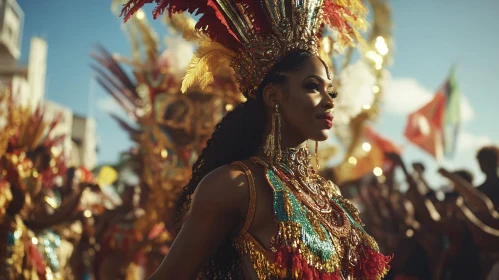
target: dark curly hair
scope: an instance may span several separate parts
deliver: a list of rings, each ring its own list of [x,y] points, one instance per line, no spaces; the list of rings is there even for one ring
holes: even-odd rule
[[[192,167],[192,177],[183,190],[176,202],[174,223],[177,229],[190,206],[191,197],[202,178],[215,169],[233,162],[246,159],[256,154],[263,140],[266,120],[266,111],[263,98],[263,90],[269,84],[283,84],[287,78],[279,73],[294,71],[298,69],[306,60],[314,55],[307,52],[296,51],[289,54],[275,64],[259,86],[256,93],[256,98],[250,99],[234,108],[217,124],[213,133],[206,146]],[[226,239],[205,266],[200,275],[199,279],[234,279],[240,277],[240,258],[230,239]]]

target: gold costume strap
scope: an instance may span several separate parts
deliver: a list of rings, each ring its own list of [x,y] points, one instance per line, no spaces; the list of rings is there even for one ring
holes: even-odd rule
[[[240,232],[240,236],[246,234],[249,229],[252,223],[255,214],[256,206],[256,190],[255,185],[254,178],[250,170],[247,165],[239,161],[233,163],[235,164],[242,168],[247,178],[249,185],[250,196],[249,201],[249,205],[247,214],[244,226],[243,227]]]

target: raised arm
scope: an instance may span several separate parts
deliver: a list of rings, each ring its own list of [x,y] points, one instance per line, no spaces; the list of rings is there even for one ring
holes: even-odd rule
[[[462,196],[473,211],[479,213],[482,219],[486,219],[489,224],[495,226],[499,225],[499,214],[494,208],[492,201],[487,196],[483,194],[479,191],[471,184],[459,176],[443,168],[439,168],[439,173],[443,176],[449,179],[454,185],[456,191]]]
[[[248,184],[244,173],[237,166],[230,165],[219,168],[207,175],[199,184],[194,194],[190,209],[181,230],[172,245],[167,255],[157,271],[151,276],[150,280],[175,279],[181,280],[188,279],[196,279],[199,272],[224,240],[234,234],[243,224],[248,206],[249,196]]]
[[[425,197],[421,192],[422,187],[418,187],[419,184],[424,184],[419,180],[416,181],[414,177],[410,174],[402,158],[398,154],[392,153],[388,153],[387,156],[398,165],[401,167],[405,175],[409,188],[407,192],[407,197],[414,205],[417,213],[419,213],[419,216],[423,225],[427,225],[436,226],[438,222],[440,222],[441,218],[439,214],[431,200]]]
[[[97,185],[89,184],[82,184],[80,188],[76,194],[71,197],[57,209],[52,215],[46,214],[42,216],[36,217],[31,218],[24,221],[27,226],[31,229],[37,231],[63,223],[68,222],[72,222],[80,218],[82,213],[78,212],[75,212],[80,203],[81,198],[84,191],[87,188],[97,192],[101,190],[99,188]]]

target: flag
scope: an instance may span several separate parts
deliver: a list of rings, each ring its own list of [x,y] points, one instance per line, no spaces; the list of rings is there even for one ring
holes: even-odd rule
[[[460,93],[458,89],[455,74],[455,67],[452,67],[449,76],[441,88],[435,94],[433,99],[415,112],[409,115],[408,122],[404,134],[408,140],[423,150],[431,155],[439,161],[446,157],[451,157],[456,153],[457,137],[461,122]]]
[[[440,161],[443,156],[443,152],[442,129],[444,124],[444,120],[446,103],[446,97],[443,92],[438,91],[435,95],[433,99],[421,108],[409,115],[407,124],[405,130],[404,135],[409,141]]]
[[[367,125],[364,129],[364,133],[366,140],[377,145],[382,149],[384,153],[392,152],[393,153],[401,154],[401,149],[392,142],[386,138],[377,133],[371,128]]]
[[[394,166],[393,162],[385,157],[385,153],[395,153],[401,155],[402,153],[401,148],[394,144],[393,142],[377,133],[373,129],[368,126],[364,127],[364,135],[365,139],[371,146],[373,151],[378,151],[376,160],[371,161],[377,165],[372,166],[371,169],[372,171],[375,167],[379,167],[385,172],[391,170]]]
[[[457,138],[459,131],[461,123],[461,95],[457,85],[455,74],[455,67],[452,67],[450,73],[449,77],[444,86],[440,89],[442,93],[446,95],[446,103],[444,120],[443,135],[443,139],[444,157],[451,158],[455,155],[457,147]]]
[[[385,153],[392,152],[399,154],[401,154],[400,148],[387,139],[377,133],[371,128],[368,126],[364,126],[362,133],[363,140],[361,146],[357,147],[350,158],[346,159],[342,164],[335,168],[336,179],[338,184],[348,181],[353,181],[373,172],[376,167],[380,168],[384,171],[388,166],[389,162],[385,157]]]

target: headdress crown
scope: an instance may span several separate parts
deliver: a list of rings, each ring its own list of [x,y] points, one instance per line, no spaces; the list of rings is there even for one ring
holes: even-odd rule
[[[364,27],[366,10],[360,0],[189,0],[130,0],[124,7],[122,13],[126,20],[135,12],[147,3],[156,2],[157,6],[153,12],[155,19],[167,9],[169,14],[186,11],[191,13],[202,14],[196,26],[197,30],[204,36],[205,42],[198,42],[199,46],[191,62],[183,81],[183,91],[196,82],[202,86],[210,83],[216,73],[228,66],[233,68],[241,90],[246,96],[251,96],[275,63],[281,58],[293,51],[304,51],[317,54],[318,48],[318,41],[323,27],[327,25],[338,32],[338,43],[343,45],[348,44],[353,44],[359,36],[358,29]]]

